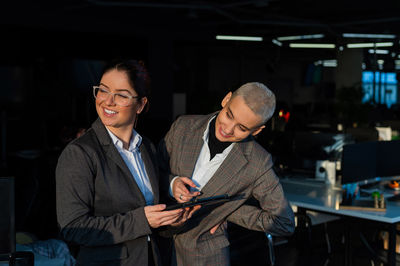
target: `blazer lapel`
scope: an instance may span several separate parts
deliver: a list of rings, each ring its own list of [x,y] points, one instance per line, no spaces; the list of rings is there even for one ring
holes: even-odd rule
[[[191,178],[192,175],[198,158],[200,154],[204,142],[202,137],[206,128],[206,126],[207,128],[209,117],[203,126],[202,126],[197,130],[192,130],[193,134],[189,139],[188,137],[187,142],[182,145],[186,151],[183,151],[184,156],[182,156],[182,162],[181,166],[184,168],[179,170],[181,170],[179,174],[183,176],[185,176]]]
[[[139,199],[144,205],[146,203],[144,196],[134,179],[129,169],[126,165],[118,151],[114,145],[107,131],[99,118],[93,123],[92,127],[95,131],[99,139],[101,144],[106,152],[106,155],[120,168],[124,175],[123,175],[133,192]]]
[[[206,194],[210,196],[219,194],[228,193],[224,188],[230,181],[248,162],[244,154],[243,149],[243,143],[235,143],[230,152],[218,169],[212,177],[207,183],[202,190]]]

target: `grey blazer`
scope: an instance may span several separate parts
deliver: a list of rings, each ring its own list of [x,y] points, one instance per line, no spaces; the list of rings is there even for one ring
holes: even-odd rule
[[[79,245],[80,249],[77,259],[78,263],[84,265],[148,265],[148,235],[150,236],[156,264],[159,264],[158,250],[153,240],[152,231],[144,214],[145,199],[129,170],[112,141],[106,129],[99,118],[97,119],[89,130],[81,137],[69,143],[60,156],[56,170],[57,219],[61,229],[61,233],[66,241]],[[140,149],[141,155],[152,186],[155,205],[159,200],[158,169],[155,164],[155,147],[144,137]]]
[[[269,232],[275,235],[290,235],[294,230],[294,216],[291,208],[286,200],[278,178],[273,171],[271,155],[251,137],[243,141],[236,143],[220,167],[202,190],[204,198],[220,194],[236,195],[237,199],[219,206],[204,206],[174,234],[175,258],[172,264],[185,265],[229,265],[229,254],[226,250],[229,244],[227,237],[226,227],[220,226],[214,235],[210,235],[209,230],[215,225],[223,221],[229,221],[252,230]],[[170,180],[175,176],[185,176],[190,178],[192,174],[203,144],[202,136],[207,126],[209,120],[215,113],[207,116],[182,116],[175,121],[160,146],[161,162],[164,177]],[[249,197],[253,197],[259,202],[259,207],[244,204]],[[169,173],[169,177],[164,175]]]

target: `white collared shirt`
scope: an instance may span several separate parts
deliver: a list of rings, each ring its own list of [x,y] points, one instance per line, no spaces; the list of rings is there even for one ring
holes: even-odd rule
[[[150,181],[145,168],[143,161],[141,157],[140,146],[142,142],[142,138],[134,129],[133,131],[128,150],[123,148],[123,142],[116,136],[107,128],[106,128],[114,144],[130,171],[142,193],[146,201],[146,205],[152,205],[154,202],[154,197]]]
[[[209,134],[209,129],[210,123],[215,116],[209,120],[208,125],[202,137],[203,141],[203,145],[199,156],[196,163],[194,171],[192,176],[192,180],[200,190],[204,187],[215,173],[226,158],[233,147],[234,143],[230,144],[227,148],[225,148],[223,152],[216,154],[210,161],[210,152],[208,144]]]

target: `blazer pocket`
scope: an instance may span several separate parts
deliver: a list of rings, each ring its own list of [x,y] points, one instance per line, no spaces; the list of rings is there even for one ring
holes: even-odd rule
[[[128,250],[126,246],[122,244],[118,245],[107,246],[89,247],[81,247],[78,257],[78,261],[82,263],[92,263],[104,261],[108,261],[121,260],[128,258],[129,254],[128,255]]]
[[[200,237],[197,242],[197,246],[198,250],[199,251],[205,254],[211,254],[217,252],[221,249],[226,247],[230,244],[228,239],[226,235],[223,232],[219,234],[217,234],[217,232],[213,235],[208,232],[207,232]]]

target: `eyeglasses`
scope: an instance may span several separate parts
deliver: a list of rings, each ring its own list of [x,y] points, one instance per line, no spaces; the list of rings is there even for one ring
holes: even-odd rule
[[[114,103],[117,105],[125,107],[130,105],[131,104],[133,99],[138,98],[140,98],[140,96],[132,96],[128,94],[120,93],[114,93],[109,91],[103,87],[99,86],[93,86],[93,93],[95,98],[101,100],[105,100],[107,99],[109,95],[111,95]]]

